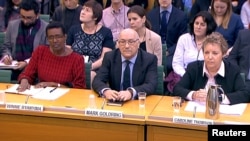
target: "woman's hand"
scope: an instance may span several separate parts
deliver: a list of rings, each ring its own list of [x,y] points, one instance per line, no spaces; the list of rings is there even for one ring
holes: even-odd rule
[[[201,89],[199,90],[194,92],[192,96],[193,101],[204,102],[206,102],[207,95],[207,91],[205,89]]]
[[[19,87],[17,89],[18,92],[22,92],[26,90],[26,89],[30,89],[30,85],[27,79],[22,79],[20,85],[19,83]]]

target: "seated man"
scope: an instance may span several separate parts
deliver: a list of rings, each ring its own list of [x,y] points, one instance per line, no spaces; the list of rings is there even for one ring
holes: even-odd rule
[[[127,28],[121,31],[120,35],[119,35],[117,44],[118,48],[110,52],[107,52],[104,57],[101,68],[99,70],[92,84],[92,88],[102,96],[103,96],[107,99],[112,100],[125,101],[133,99],[137,99],[138,97],[137,93],[142,91],[148,94],[152,94],[155,90],[157,85],[157,57],[144,51],[139,48],[139,36],[135,30]]]
[[[23,72],[19,75],[19,79],[18,79],[20,83],[19,87],[19,91],[23,91],[30,88],[30,85],[36,84],[35,87],[65,87],[82,88],[86,88],[85,78],[84,63],[84,58],[70,49],[65,46],[66,38],[66,31],[62,23],[53,21],[47,26],[46,31],[47,38],[49,42],[49,46],[45,45],[40,45],[33,53],[29,63]],[[38,84],[36,81],[38,78]]]
[[[246,29],[242,29],[244,30],[239,31],[237,38],[234,45],[233,46],[232,50],[229,55],[227,59],[231,62],[239,66],[241,73],[244,73],[245,75],[245,81],[248,89],[249,87],[250,89],[250,61],[249,57],[250,46],[250,42],[249,38],[250,34],[250,30]]]
[[[17,77],[26,66],[32,53],[36,48],[38,45],[42,44],[46,44],[46,38],[45,29],[48,23],[42,20],[40,20],[39,15],[40,8],[39,3],[34,0],[22,0],[21,4],[20,5],[20,19],[14,20],[10,22],[9,23],[7,28],[5,40],[2,47],[1,46],[2,56],[4,58],[0,59],[6,64],[11,64],[13,60],[18,60],[17,67],[13,70],[12,75],[12,80],[17,80]]]

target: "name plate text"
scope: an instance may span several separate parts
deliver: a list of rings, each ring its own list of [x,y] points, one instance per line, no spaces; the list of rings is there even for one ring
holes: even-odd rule
[[[97,109],[86,108],[85,111],[85,115],[92,116],[104,117],[113,118],[123,118],[123,113],[120,111],[105,110],[101,110]]]
[[[173,122],[176,123],[189,124],[204,125],[213,125],[214,123],[214,121],[212,120],[206,119],[196,118],[184,117],[178,116],[174,116],[173,118]]]
[[[6,107],[4,108],[9,109],[21,110],[36,111],[43,111],[43,106],[41,105],[25,104],[13,103],[6,103]]]

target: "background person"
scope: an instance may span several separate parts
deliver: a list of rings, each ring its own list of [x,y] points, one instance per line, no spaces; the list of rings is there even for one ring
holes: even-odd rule
[[[130,27],[136,31],[138,33],[139,37],[140,44],[140,48],[145,51],[153,54],[157,56],[158,61],[157,62],[158,65],[162,65],[162,48],[161,37],[157,34],[149,29],[151,29],[151,27],[150,23],[146,18],[146,13],[143,7],[136,5],[129,8],[127,15],[128,15],[128,19],[130,23]]]
[[[103,58],[105,53],[114,49],[114,45],[112,33],[110,29],[100,24],[98,24],[102,18],[102,7],[99,3],[94,0],[90,0],[86,2],[85,3],[81,12],[80,19],[82,23],[83,24],[74,25],[68,32],[66,44],[73,49],[74,52],[76,52],[85,57],[89,59],[86,61],[92,64],[91,69],[91,83],[96,74],[96,71],[101,67]]]
[[[168,82],[167,85],[168,90],[172,93],[173,92],[173,88],[175,85],[180,79],[184,74],[189,63],[195,61],[200,60],[204,60],[204,56],[203,56],[201,48],[206,36],[214,32],[217,26],[211,14],[207,11],[201,11],[196,15],[190,23],[190,32],[182,35],[180,37],[178,40],[176,48],[173,59],[173,72],[172,72],[167,76],[166,81]]]
[[[82,6],[78,4],[78,0],[61,0],[61,2],[60,6],[56,7],[54,14],[53,13],[52,20],[55,21],[59,21],[63,23],[65,27],[67,33],[68,31],[71,27],[72,26],[76,24],[81,24],[81,23],[80,19],[79,19],[82,8]]]
[[[39,3],[35,0],[22,0],[22,2],[20,5],[20,19],[17,19],[9,22],[6,32],[6,34],[4,42],[1,49],[2,55],[2,59],[3,63],[7,65],[12,63],[13,59],[18,61],[17,65],[12,72],[12,80],[17,80],[18,76],[28,63],[33,51],[41,44],[47,44],[45,29],[48,23],[44,21],[39,18],[39,10],[40,12],[39,6],[40,8]]]

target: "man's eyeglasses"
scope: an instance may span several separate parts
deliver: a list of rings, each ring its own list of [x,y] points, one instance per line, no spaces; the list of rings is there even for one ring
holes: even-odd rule
[[[56,35],[52,36],[49,36],[47,37],[48,41],[58,40],[63,38],[65,36],[63,35]]]
[[[124,46],[128,43],[128,45],[133,45],[131,46],[135,45],[135,43],[139,40],[137,39],[133,40],[118,40],[119,45]]]
[[[22,18],[20,19],[32,21],[37,17],[35,16],[25,16],[21,15],[20,17]]]

